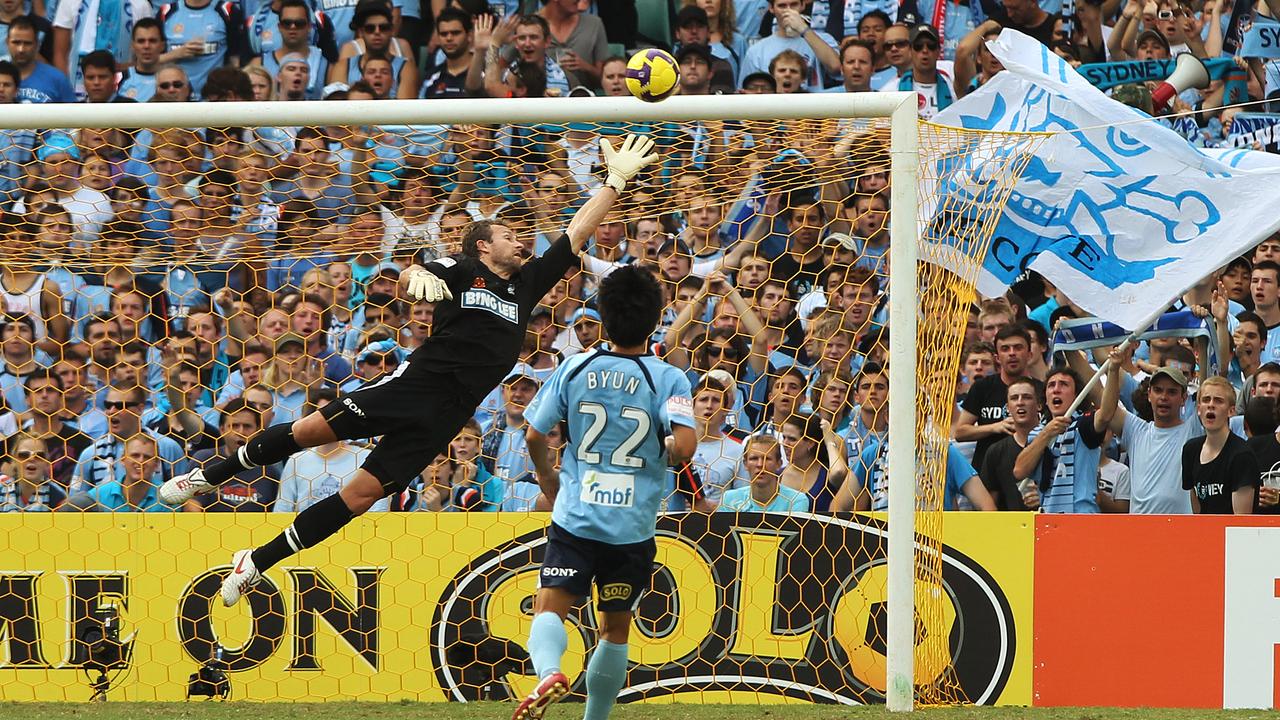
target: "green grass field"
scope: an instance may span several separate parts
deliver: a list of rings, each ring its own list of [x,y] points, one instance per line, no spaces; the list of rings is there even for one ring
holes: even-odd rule
[[[109,703],[98,705],[64,703],[30,704],[0,703],[0,720],[275,720],[304,717],[314,720],[508,720],[514,706],[504,703],[447,704],[443,703],[354,703],[298,704],[225,703],[200,701],[189,703]],[[618,706],[610,720],[818,720],[883,718],[892,716],[881,707],[808,706],[798,705],[632,705]],[[1238,720],[1275,717],[1274,711],[1230,711],[1092,708],[1056,708],[1052,709],[959,707],[921,710],[911,716],[944,720],[975,720],[1029,718],[1036,720],[1188,720],[1206,718]],[[576,720],[582,716],[582,704],[568,704],[549,710],[546,720]]]

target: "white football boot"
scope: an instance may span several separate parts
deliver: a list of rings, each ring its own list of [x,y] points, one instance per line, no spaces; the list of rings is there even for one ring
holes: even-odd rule
[[[198,495],[204,495],[215,491],[216,487],[205,481],[202,469],[196,469],[187,473],[173,477],[165,482],[158,491],[158,498],[162,504],[170,506],[180,506]]]
[[[262,577],[255,566],[251,556],[253,550],[245,549],[235,553],[233,557],[233,568],[224,580],[221,589],[221,594],[224,605],[230,607],[236,604],[244,593],[261,581]]]

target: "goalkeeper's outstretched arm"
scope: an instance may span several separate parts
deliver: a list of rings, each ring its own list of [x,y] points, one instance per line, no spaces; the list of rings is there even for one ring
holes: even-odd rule
[[[607,170],[607,176],[604,184],[574,215],[566,231],[574,252],[579,253],[583,251],[587,241],[594,233],[623,192],[626,184],[646,166],[658,160],[660,155],[651,152],[655,141],[645,136],[628,134],[616,151],[608,138],[601,140],[601,148]]]

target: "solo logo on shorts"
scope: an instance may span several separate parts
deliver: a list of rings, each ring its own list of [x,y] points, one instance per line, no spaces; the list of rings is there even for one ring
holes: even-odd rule
[[[630,598],[631,594],[631,586],[625,583],[611,583],[603,586],[600,590],[600,601],[619,600],[626,600]]]

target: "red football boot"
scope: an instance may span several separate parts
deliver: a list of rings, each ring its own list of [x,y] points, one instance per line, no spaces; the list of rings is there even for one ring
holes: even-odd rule
[[[519,705],[512,716],[512,720],[540,720],[549,706],[561,699],[569,693],[570,683],[567,677],[563,673],[555,672],[542,680],[530,694]]]

